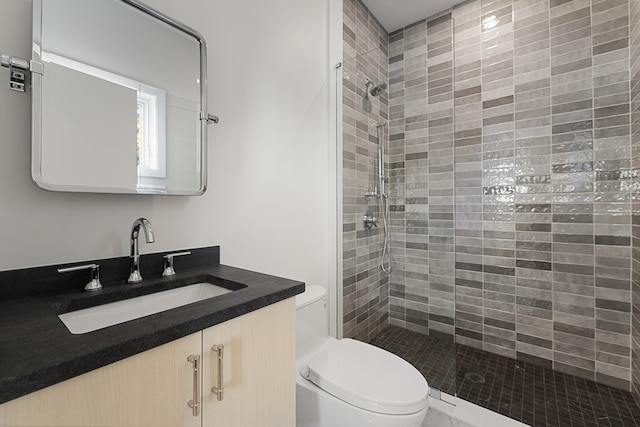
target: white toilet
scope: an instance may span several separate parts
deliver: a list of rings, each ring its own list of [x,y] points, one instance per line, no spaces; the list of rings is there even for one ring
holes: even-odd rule
[[[296,296],[296,340],[297,360],[296,399],[297,427],[420,427],[427,413],[429,388],[427,382],[419,371],[398,356],[374,346],[351,339],[338,340],[328,336],[328,319],[326,309],[326,290],[319,286],[307,286],[305,292]]]

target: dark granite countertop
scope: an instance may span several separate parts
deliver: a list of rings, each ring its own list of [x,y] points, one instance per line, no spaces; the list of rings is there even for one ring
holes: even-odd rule
[[[0,302],[0,404],[177,339],[304,292],[304,283],[222,265],[213,265],[180,272],[173,278],[154,277],[136,285],[113,284],[95,293],[70,290],[48,295],[5,299]],[[77,336],[71,334],[58,317],[60,313],[193,283],[194,279],[216,280],[224,287],[245,287],[223,295]]]

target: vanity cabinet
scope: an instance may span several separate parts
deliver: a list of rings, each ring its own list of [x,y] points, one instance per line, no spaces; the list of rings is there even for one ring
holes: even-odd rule
[[[272,427],[295,426],[295,298],[290,299],[209,328],[203,331],[203,418],[205,426],[244,427]],[[211,348],[215,345],[223,345],[222,374],[223,396],[221,401],[210,389],[218,384],[218,354]]]
[[[218,426],[222,427],[273,426],[295,426],[295,305],[293,297],[209,328],[44,389],[0,405],[0,426],[158,426],[175,427]],[[200,368],[197,374],[197,388],[200,404],[197,416],[187,403],[194,398],[194,364],[188,360],[188,356],[199,356]],[[220,401],[211,389],[218,385],[219,373],[221,367],[223,395]],[[222,364],[218,365],[218,353],[211,350],[213,345],[223,346]]]

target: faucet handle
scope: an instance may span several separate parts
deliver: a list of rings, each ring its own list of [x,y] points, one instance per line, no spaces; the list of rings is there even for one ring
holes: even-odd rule
[[[176,256],[190,255],[191,253],[190,251],[180,252],[167,254],[163,256],[164,261],[162,277],[170,277],[175,275],[176,273],[173,266],[173,258]]]
[[[94,291],[102,289],[102,285],[99,278],[99,264],[87,264],[71,267],[58,269],[57,272],[62,273],[90,269],[90,280],[83,289],[86,291]]]

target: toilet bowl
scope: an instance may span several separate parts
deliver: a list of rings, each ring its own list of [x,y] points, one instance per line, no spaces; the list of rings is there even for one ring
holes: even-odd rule
[[[350,339],[336,339],[328,336],[328,319],[326,309],[326,292],[321,286],[308,286],[304,293],[296,296],[296,307],[297,349],[296,362],[298,373],[296,379],[296,414],[297,427],[355,427],[362,426],[385,427],[419,427],[427,414],[429,387],[423,376],[411,365],[396,355],[366,343]]]

